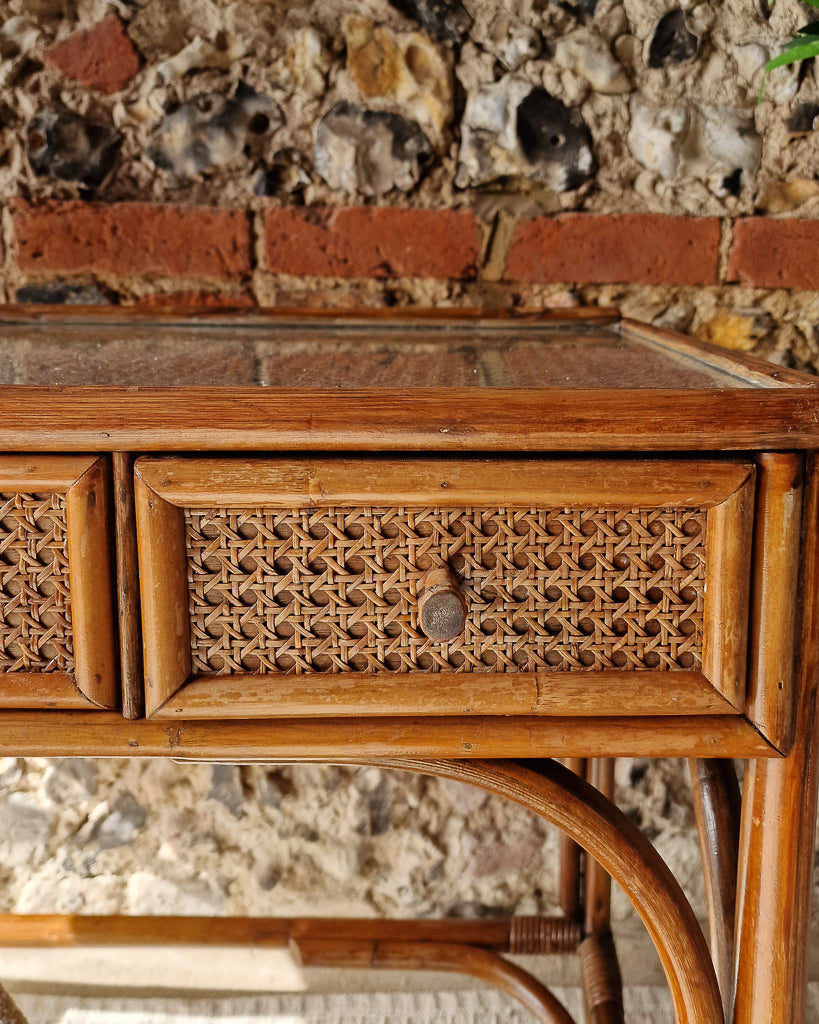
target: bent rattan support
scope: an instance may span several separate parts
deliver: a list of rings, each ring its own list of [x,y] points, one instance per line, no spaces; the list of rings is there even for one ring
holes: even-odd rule
[[[294,939],[290,948],[303,966],[375,968],[444,971],[466,974],[490,983],[524,1005],[541,1024],[574,1024],[573,1018],[551,992],[529,973],[492,951],[473,946],[445,943],[388,941],[384,942],[370,941],[341,947],[337,940],[314,939]]]
[[[484,980],[522,1003],[541,1024],[575,1024],[565,1008],[540,981],[499,954],[506,952],[529,955],[577,952],[581,937],[579,925],[559,917],[527,916],[501,921],[336,919],[308,918],[228,918],[29,915],[0,914],[0,946],[62,947],[104,945],[226,945],[289,949],[303,966],[412,969],[460,972]]]
[[[669,986],[677,1024],[719,1024],[723,1019],[720,991],[706,942],[692,909],[674,876],[646,837],[611,801],[557,762],[551,760],[530,762],[375,759],[371,763],[445,777],[486,789],[516,803],[562,829],[597,860],[628,896],[651,936],[663,966]]]

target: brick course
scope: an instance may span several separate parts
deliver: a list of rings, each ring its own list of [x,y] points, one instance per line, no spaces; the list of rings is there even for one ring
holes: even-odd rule
[[[253,306],[253,216],[265,218],[264,267],[273,274],[340,278],[421,278],[481,282],[481,245],[484,226],[471,211],[410,209],[389,207],[267,208],[262,214],[214,207],[130,202],[109,204],[51,200],[38,204],[15,198],[9,204],[13,229],[13,259],[17,270],[39,282],[45,278],[92,274],[208,281],[211,287],[168,287],[137,300],[144,304]],[[693,218],[646,214],[598,215],[577,213],[522,220],[512,230],[502,278],[510,288],[516,283],[614,284],[702,286],[719,285],[720,222],[715,218]],[[734,221],[726,281],[752,287],[819,290],[819,220],[780,220],[757,216]],[[340,293],[336,301],[349,306],[352,300]]]
[[[90,29],[76,33],[45,50],[43,57],[44,63],[66,76],[106,95],[122,90],[139,70],[140,59],[119,18],[113,14],[104,18]]]
[[[269,209],[265,216],[267,270],[280,274],[341,277],[418,277],[467,279],[476,277],[481,235],[478,219],[469,211],[436,211],[382,207],[355,207],[336,209]]]
[[[541,217],[520,223],[514,232],[506,264],[505,279],[529,282],[559,282],[589,284],[611,283],[703,285],[717,284],[720,226],[716,218],[693,218],[645,214],[604,215],[565,214],[552,217]]]
[[[246,277],[252,270],[250,221],[248,213],[217,208],[132,203],[112,204],[88,204],[77,201],[44,203],[35,206],[21,199],[11,203],[17,266],[26,273],[80,273],[93,272],[127,275],[148,275],[225,280]]]
[[[771,288],[790,288],[802,290],[819,290],[819,220],[774,220],[767,218],[745,218],[734,222],[734,234],[727,272],[728,280],[748,286]]]

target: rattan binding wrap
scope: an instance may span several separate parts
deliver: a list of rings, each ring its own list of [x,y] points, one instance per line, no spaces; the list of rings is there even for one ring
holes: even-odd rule
[[[697,510],[578,510],[390,508],[357,507],[284,510],[186,509],[192,662],[195,674],[442,670],[505,671],[699,668],[701,664],[705,549],[705,512]],[[417,599],[427,569],[445,563],[460,577],[469,607],[468,626],[458,641],[432,643],[418,630]]]
[[[589,1008],[593,1011],[604,1006],[609,1007],[609,1013],[606,1019],[620,1023],[623,1019],[623,1000],[622,981],[614,943],[610,934],[589,935],[579,946],[584,991]]]
[[[512,916],[509,922],[509,952],[514,955],[540,955],[563,954],[576,952],[582,939],[582,930],[579,922],[563,917],[529,916]]]
[[[65,497],[60,494],[2,493],[0,497],[0,670],[7,672],[73,671],[73,659]]]

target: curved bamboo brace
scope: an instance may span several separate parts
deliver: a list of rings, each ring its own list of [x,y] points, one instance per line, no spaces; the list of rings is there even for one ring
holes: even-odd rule
[[[707,945],[692,909],[674,876],[645,836],[621,811],[592,787],[555,761],[530,762],[530,767],[511,761],[461,761],[392,759],[367,759],[368,763],[438,776],[473,785],[507,798],[562,829],[598,861],[621,886],[639,914],[659,954],[670,989],[677,1024],[723,1024],[721,997]]]
[[[555,996],[539,981],[522,969],[493,951],[473,946],[454,943],[383,941],[371,941],[363,948],[354,943],[342,952],[336,939],[295,938],[291,939],[291,948],[303,966],[319,966],[442,971],[466,974],[491,984],[519,1002],[542,1024],[575,1024],[573,1018]]]

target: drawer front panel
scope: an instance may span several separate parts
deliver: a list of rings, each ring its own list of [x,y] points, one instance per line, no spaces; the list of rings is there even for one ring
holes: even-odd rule
[[[73,672],[74,664],[66,505],[65,493],[0,493],[0,672]]]
[[[146,706],[149,713],[235,717],[260,714],[647,714],[734,713],[744,698],[754,467],[746,463],[590,460],[452,461],[146,459],[137,461],[136,493],[146,675]],[[455,627],[440,630],[426,610],[443,587]]]
[[[82,456],[0,456],[0,708],[71,708],[116,707],[118,692],[109,529],[108,470],[106,460]]]
[[[399,506],[281,510],[185,509],[192,670],[195,674],[414,671],[510,672],[701,668],[706,549],[704,509],[559,510],[506,508],[406,508]],[[418,604],[428,570],[447,565],[459,579],[468,609],[464,634],[446,644],[427,639],[419,625]]]

